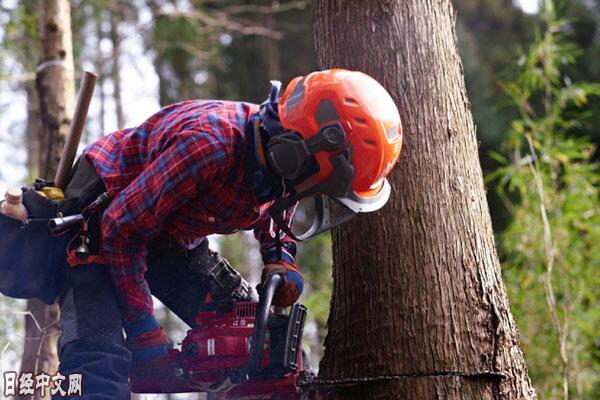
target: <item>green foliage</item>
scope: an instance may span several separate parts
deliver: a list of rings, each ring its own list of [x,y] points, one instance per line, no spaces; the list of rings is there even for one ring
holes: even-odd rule
[[[179,101],[198,97],[198,87],[194,84],[192,76],[194,70],[200,67],[197,47],[202,38],[195,26],[190,20],[184,17],[169,18],[162,16],[155,18],[152,47],[156,50],[155,65],[160,77],[167,77],[160,81],[160,102],[162,106]]]
[[[600,214],[599,199],[600,169],[598,163],[593,161],[595,147],[581,132],[589,129],[587,107],[591,97],[600,95],[600,83],[572,82],[565,72],[576,60],[578,47],[564,35],[570,23],[559,18],[555,5],[547,0],[543,8],[544,30],[537,33],[531,47],[519,57],[517,77],[503,86],[520,117],[512,122],[504,141],[505,156],[496,153],[491,156],[504,165],[486,178],[495,183],[510,212],[510,222],[499,238],[505,280],[520,332],[530,374],[541,398],[554,399],[569,394],[571,398],[592,398],[600,383],[600,358],[597,328],[600,324],[599,294],[600,278],[597,272],[600,265]]]
[[[515,116],[514,110],[502,106],[498,101],[501,94],[497,84],[500,75],[511,66],[512,56],[521,44],[531,38],[531,22],[536,18],[526,14],[509,0],[455,0],[453,4],[457,11],[457,33],[459,40],[459,48],[465,73],[465,81],[482,145],[486,149],[497,149],[510,122]],[[484,162],[484,168],[488,166]]]

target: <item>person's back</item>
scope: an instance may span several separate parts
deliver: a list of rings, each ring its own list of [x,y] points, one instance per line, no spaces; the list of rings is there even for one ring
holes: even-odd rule
[[[102,137],[84,150],[85,157],[90,161],[104,181],[109,194],[113,197],[126,187],[167,148],[177,142],[177,137],[189,134],[212,136],[215,143],[221,143],[230,149],[229,155],[236,153],[240,159],[245,151],[245,132],[248,121],[258,110],[258,106],[250,103],[212,100],[192,100],[165,106],[137,127],[122,129]]]

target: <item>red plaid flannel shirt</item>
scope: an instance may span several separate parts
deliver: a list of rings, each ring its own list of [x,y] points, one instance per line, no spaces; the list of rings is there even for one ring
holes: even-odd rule
[[[183,243],[192,244],[207,235],[216,233],[225,234],[252,229],[260,243],[264,262],[277,261],[275,240],[271,234],[271,220],[266,213],[272,202],[260,203],[244,175],[244,159],[247,155],[246,131],[249,119],[258,112],[258,106],[249,103],[218,101],[187,101],[163,108],[137,127],[117,131],[100,139],[84,150],[84,154],[96,169],[113,200],[103,214],[102,227],[104,256],[123,301],[123,317],[125,321],[136,321],[153,314],[152,298],[144,277],[147,242],[164,231]],[[284,248],[280,258],[294,263],[294,254]],[[285,237],[282,242],[291,242],[291,238]]]

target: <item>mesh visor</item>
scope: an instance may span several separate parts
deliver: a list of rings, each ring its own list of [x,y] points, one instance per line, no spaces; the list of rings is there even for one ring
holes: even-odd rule
[[[370,212],[380,209],[389,199],[391,188],[387,180],[385,180],[381,190],[374,196],[367,198],[357,195],[352,188],[352,180],[354,176],[354,169],[344,156],[338,155],[336,160],[331,159],[335,167],[333,172],[327,180],[304,191],[275,201],[269,210],[269,214],[278,226],[288,235],[294,239],[300,241],[307,240],[317,235],[349,220],[360,212]],[[308,223],[297,223],[298,212],[294,215],[294,220],[289,227],[285,222],[283,216],[285,210],[293,206],[300,200],[313,197],[312,221],[308,229],[301,233],[303,227],[307,227]]]

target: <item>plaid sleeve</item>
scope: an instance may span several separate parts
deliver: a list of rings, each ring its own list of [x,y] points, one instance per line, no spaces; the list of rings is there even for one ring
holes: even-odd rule
[[[141,174],[116,196],[104,213],[102,223],[103,247],[107,263],[121,298],[124,323],[141,321],[153,315],[153,306],[148,285],[144,278],[147,241],[159,234],[166,218],[198,195],[220,174],[227,159],[225,146],[213,136],[199,132],[182,132],[145,168]]]
[[[262,259],[265,264],[277,261],[286,261],[290,263],[295,263],[296,247],[296,242],[282,231],[280,232],[281,254],[279,255],[277,251],[277,243],[276,236],[277,226],[275,222],[266,214],[261,220],[257,228],[254,229],[254,235],[259,242]],[[289,225],[291,225],[293,218],[294,209],[286,210],[284,221]]]

